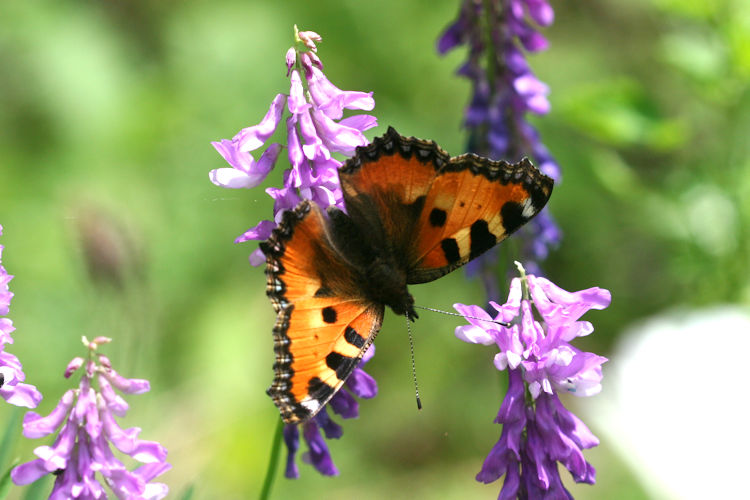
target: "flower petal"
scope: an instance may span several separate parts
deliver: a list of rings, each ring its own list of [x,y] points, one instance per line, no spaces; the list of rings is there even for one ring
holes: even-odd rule
[[[290,93],[287,103],[289,112],[295,115],[305,112],[310,106],[310,105],[305,98],[304,91],[300,75],[296,69],[291,72],[290,82],[291,80]]]
[[[376,396],[378,391],[378,386],[375,379],[363,370],[359,368],[356,368],[347,380],[346,385],[357,397],[365,399],[370,399]]]
[[[472,325],[462,325],[455,328],[455,336],[465,342],[476,344],[490,345],[495,343],[495,337],[487,331],[479,327]]]
[[[378,125],[377,118],[371,115],[363,114],[359,114],[357,115],[353,115],[339,121],[339,124],[359,130],[364,131],[377,126]]]
[[[150,386],[148,380],[140,379],[128,379],[121,376],[114,369],[105,369],[103,374],[113,386],[122,392],[129,394],[140,394],[150,391]]]
[[[287,456],[285,472],[285,477],[291,479],[295,479],[299,477],[299,471],[295,460],[295,456],[299,446],[299,435],[298,426],[295,424],[288,424],[284,426],[283,433],[284,441],[287,447]]]
[[[338,475],[338,471],[333,462],[328,448],[319,431],[318,426],[313,419],[303,424],[303,436],[309,447],[309,452],[304,454],[303,460],[313,465],[318,472],[324,475],[333,476]]]
[[[221,143],[212,143],[234,168],[222,168],[211,170],[209,176],[212,183],[220,187],[236,189],[241,188],[250,188],[258,185],[264,180],[275,164],[281,149],[281,145],[276,143],[271,144],[261,156],[260,160],[256,163],[250,154],[236,149],[237,143],[223,139]]]
[[[261,265],[265,263],[266,259],[264,253],[258,248],[250,254],[249,258],[249,262],[252,266],[256,267]]]
[[[64,394],[55,409],[46,417],[42,417],[34,412],[28,412],[24,415],[23,426],[23,435],[30,439],[40,438],[48,435],[54,432],[61,424],[67,415],[75,399],[75,395],[73,390],[67,390]]]
[[[241,130],[232,140],[239,142],[239,150],[247,152],[255,150],[261,147],[275,131],[281,119],[286,99],[285,94],[277,94],[273,100],[267,113],[258,125],[252,126]]]
[[[296,63],[296,59],[297,55],[295,47],[291,47],[287,52],[285,57],[288,70],[287,75],[288,77],[292,69]]]
[[[287,120],[287,130],[288,134],[287,137],[288,159],[293,169],[298,169],[305,163],[305,155],[300,142],[299,135],[297,131],[297,115],[292,115]]]
[[[342,118],[344,108],[348,109],[373,110],[375,103],[372,97],[372,92],[348,91],[343,91],[331,83],[320,69],[314,66],[310,66],[310,77],[308,80],[310,93],[314,104],[318,108],[330,118],[334,120],[338,120]]]
[[[31,461],[17,466],[11,470],[11,478],[14,484],[21,486],[29,484],[37,480],[50,472],[45,466],[45,460],[38,458]]]
[[[339,390],[331,399],[328,403],[333,412],[345,419],[356,418],[359,416],[359,404],[351,394],[345,390]],[[333,437],[340,437],[340,435],[336,436],[329,436],[327,432],[326,437],[330,438]],[[325,412],[320,412],[319,415]]]
[[[265,240],[269,238],[273,230],[277,224],[272,221],[262,220],[256,226],[248,230],[236,239],[234,243],[239,243],[250,240]]]
[[[340,152],[346,155],[352,155],[357,146],[365,146],[368,142],[360,130],[335,122],[319,109],[313,108],[312,112],[314,125],[318,135],[329,151]]]
[[[0,394],[9,404],[29,408],[36,408],[43,397],[34,385],[20,383],[13,386],[3,386],[0,390]]]
[[[309,110],[305,110],[304,112],[298,115],[299,130],[304,143],[302,147],[305,157],[311,160],[319,156],[330,158],[330,152],[319,136],[313,120],[310,115]]]

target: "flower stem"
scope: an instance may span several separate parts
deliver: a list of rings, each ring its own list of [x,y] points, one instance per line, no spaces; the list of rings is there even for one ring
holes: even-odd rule
[[[272,445],[271,452],[265,478],[261,492],[259,496],[259,500],[268,500],[278,467],[278,463],[280,452],[284,422],[279,418]]]

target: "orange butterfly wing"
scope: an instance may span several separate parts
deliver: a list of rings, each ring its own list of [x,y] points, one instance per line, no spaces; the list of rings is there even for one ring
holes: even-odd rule
[[[438,172],[436,179],[432,183],[417,225],[416,246],[416,258],[409,270],[407,281],[414,284],[431,281],[463,265],[482,254],[503,240],[537,214],[545,205],[551,194],[553,181],[539,172],[526,158],[515,164],[493,161],[471,154],[454,158]]]
[[[385,307],[369,302],[361,296],[357,282],[356,270],[344,262],[330,243],[327,234],[326,220],[317,205],[304,201],[295,210],[286,212],[280,225],[261,247],[267,258],[267,292],[277,313],[277,320],[273,330],[276,359],[274,366],[275,378],[268,392],[280,410],[283,420],[288,424],[309,419],[316,414],[341,387],[371,344],[380,328]]]

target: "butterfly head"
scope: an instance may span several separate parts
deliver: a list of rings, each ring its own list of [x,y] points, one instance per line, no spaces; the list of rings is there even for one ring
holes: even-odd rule
[[[388,304],[391,308],[396,314],[403,315],[407,317],[407,319],[413,322],[418,319],[418,315],[415,310],[414,305],[414,300],[412,296],[406,291],[406,296],[402,298],[402,301],[398,303]]]

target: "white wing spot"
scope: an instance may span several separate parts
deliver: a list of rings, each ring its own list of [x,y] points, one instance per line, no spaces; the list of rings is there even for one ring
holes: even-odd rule
[[[320,403],[317,400],[311,399],[307,400],[303,400],[300,404],[312,413],[316,413],[320,407]]]
[[[532,200],[530,197],[525,200],[523,204],[522,215],[525,219],[530,219],[537,211],[532,202]]]

